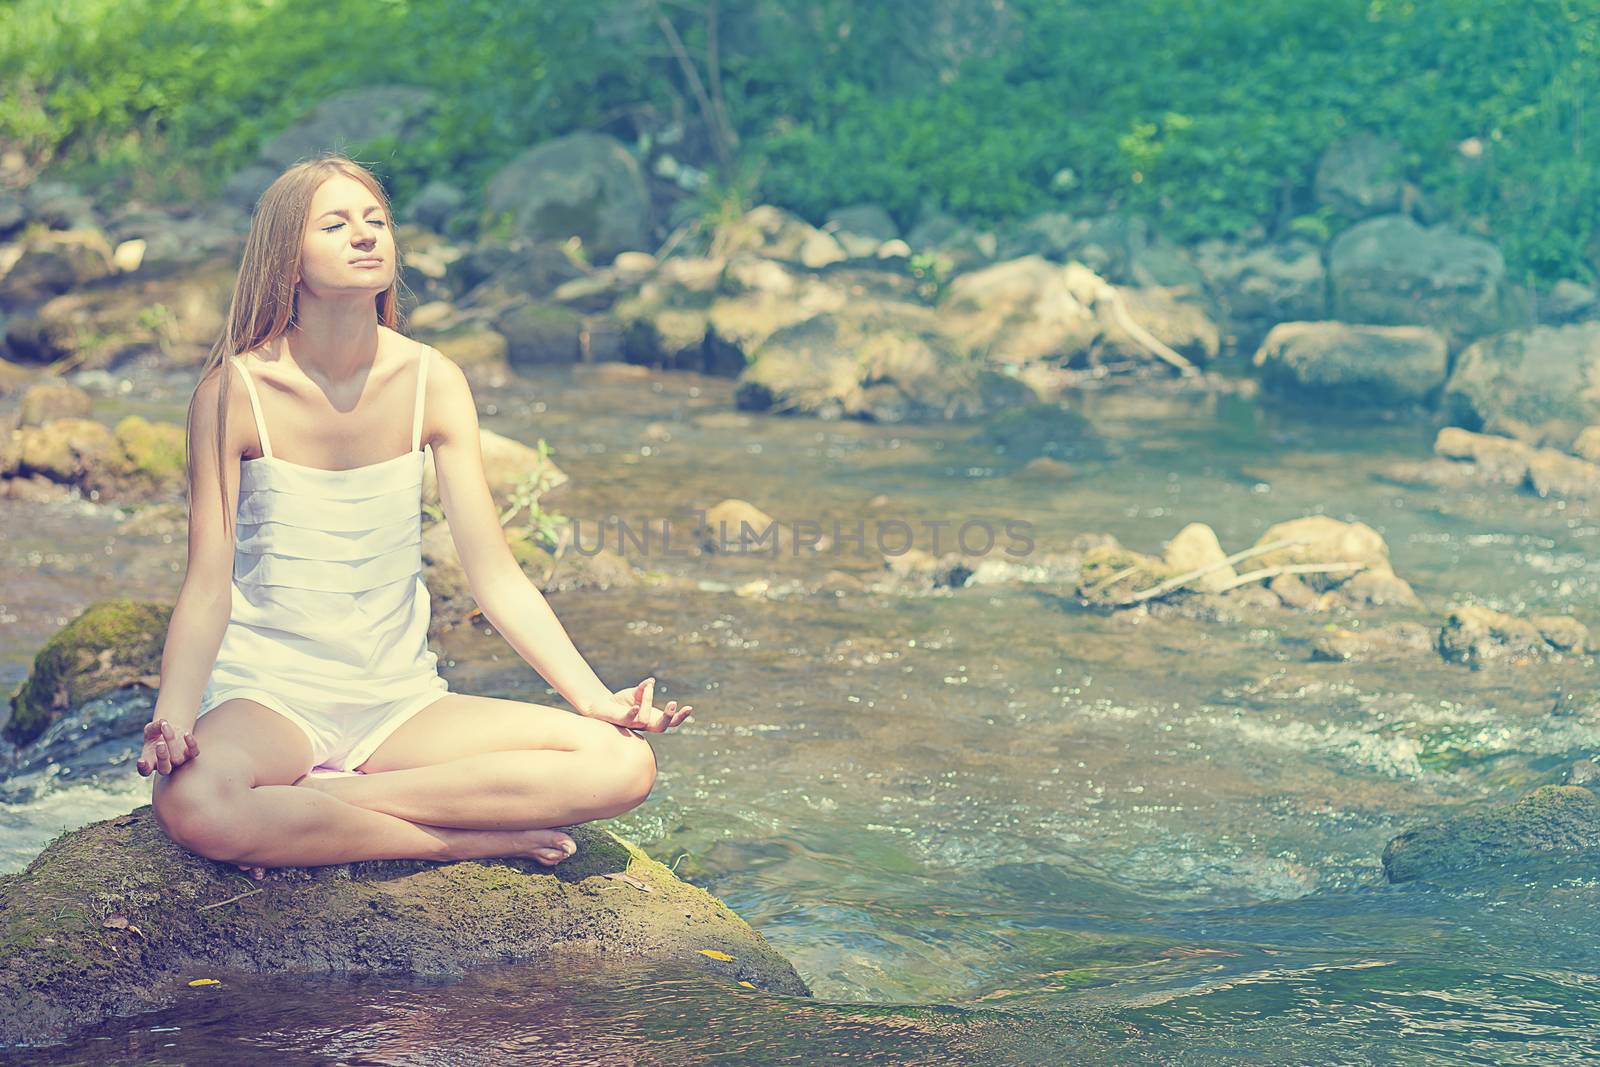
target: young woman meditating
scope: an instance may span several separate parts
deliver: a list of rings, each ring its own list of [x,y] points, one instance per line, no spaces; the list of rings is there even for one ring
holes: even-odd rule
[[[330,156],[291,166],[262,195],[248,236],[225,330],[209,357],[188,412],[189,558],[165,643],[159,693],[137,769],[153,779],[153,810],[168,836],[188,849],[264,876],[265,869],[386,858],[459,859],[516,856],[554,865],[575,852],[574,839],[554,827],[615,816],[641,804],[653,786],[657,767],[645,732],[662,732],[687,720],[691,706],[653,706],[653,678],[614,693],[596,676],[509,550],[483,470],[475,402],[462,371],[438,352],[396,332],[397,251],[387,197],[372,173],[345,157]],[[582,714],[538,704],[450,692],[427,645],[430,603],[421,568],[421,488],[427,448],[431,449],[448,526],[478,606],[507,642]]]

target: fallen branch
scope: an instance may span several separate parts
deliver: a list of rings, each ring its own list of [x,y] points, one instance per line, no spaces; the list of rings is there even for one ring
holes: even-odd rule
[[[1134,320],[1125,307],[1116,288],[1107,286],[1111,289],[1110,302],[1114,318],[1131,337],[1149,352],[1176,368],[1183,377],[1197,376],[1199,372],[1195,365],[1147,331]]]
[[[1346,570],[1358,570],[1367,568],[1369,563],[1353,561],[1329,564],[1287,564],[1266,568],[1239,576],[1218,592],[1223,592],[1256,581],[1266,580],[1283,575],[1330,573]]]
[[[1234,563],[1280,549],[1308,543],[1307,539],[1283,539],[1263,545],[1251,547],[1194,570],[1169,579],[1120,603],[1129,604],[1153,597],[1180,587],[1195,579],[1230,566]],[[1135,573],[1141,568],[1137,564],[1117,572],[1084,592],[1085,599],[1090,597],[1125,577]]]

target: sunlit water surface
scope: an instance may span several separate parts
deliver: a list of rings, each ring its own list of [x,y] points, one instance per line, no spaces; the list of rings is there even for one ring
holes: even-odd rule
[[[171,1011],[109,1025],[81,1043],[18,1055],[25,1063],[236,1061],[385,1063],[866,1062],[1548,1062],[1600,1056],[1600,878],[1592,865],[1472,878],[1448,888],[1385,884],[1378,858],[1391,836],[1433,816],[1512,799],[1597,747],[1591,721],[1550,714],[1556,692],[1594,684],[1592,662],[1476,672],[1428,657],[1372,665],[1310,662],[1308,644],[1324,627],[1360,621],[1281,612],[1242,624],[1107,617],[1080,610],[1066,585],[1016,583],[924,592],[836,591],[831,569],[878,581],[882,557],[850,548],[805,559],[646,557],[641,566],[695,578],[700,589],[554,594],[552,604],[602,677],[618,686],[656,674],[658,697],[695,703],[696,721],[654,740],[661,770],[652,798],[612,826],[733,907],[793,963],[817,997],[790,999],[662,971],[556,981],[536,968],[506,968],[447,983],[391,978],[273,985],[241,976],[181,994]],[[1597,627],[1596,517],[1585,507],[1498,490],[1418,488],[1387,476],[1393,464],[1427,458],[1434,428],[1418,420],[1352,423],[1236,398],[1102,393],[1080,404],[1111,446],[1070,459],[1067,477],[1024,472],[1021,460],[967,441],[973,426],[895,426],[733,413],[730,382],[673,373],[633,382],[556,371],[477,390],[484,426],[528,442],[544,437],[574,484],[553,506],[566,514],[619,517],[637,527],[738,496],[786,522],[853,523],[903,519],[929,549],[927,521],[946,520],[944,550],[963,521],[1028,523],[1035,553],[1064,551],[1078,533],[1104,531],[1152,553],[1189,521],[1209,522],[1230,551],[1251,545],[1270,524],[1316,511],[1373,525],[1427,605],[1424,622],[1460,598],[1515,612],[1568,612]],[[42,505],[0,501],[0,676],[14,686],[47,636],[107,590],[170,602],[183,570],[183,538],[116,537],[119,510],[86,501]],[[53,835],[149,801],[130,755],[117,788],[64,784],[30,805],[0,810],[0,871],[20,870]],[[482,625],[446,635],[441,663],[452,689],[558,704],[536,674]],[[177,375],[135,401],[116,391],[96,402],[100,419],[135,411],[181,421],[189,385]]]

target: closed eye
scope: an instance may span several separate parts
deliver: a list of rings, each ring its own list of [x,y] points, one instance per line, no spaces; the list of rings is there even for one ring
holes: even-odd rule
[[[326,227],[322,227],[322,232],[329,232],[344,225],[344,223],[339,223]],[[379,219],[368,220],[370,225],[386,226],[385,220]]]

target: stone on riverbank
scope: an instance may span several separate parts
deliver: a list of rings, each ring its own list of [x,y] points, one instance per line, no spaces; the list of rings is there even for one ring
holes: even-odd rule
[[[11,716],[0,733],[5,740],[17,745],[30,744],[59,718],[93,698],[127,685],[157,686],[171,607],[120,598],[95,602],[54,635],[35,656],[31,673],[11,697]]]
[[[1600,796],[1579,785],[1544,785],[1512,804],[1448,819],[1405,832],[1389,842],[1381,858],[1385,873],[1391,884],[1421,879],[1444,880],[1478,869],[1554,855],[1586,855],[1600,847]]]
[[[1264,383],[1282,392],[1301,395],[1319,402],[1370,408],[1395,408],[1425,404],[1442,385],[1447,373],[1446,339],[1433,329],[1419,326],[1352,326],[1337,322],[1285,322],[1273,327],[1253,357],[1253,365],[1260,369]]]
[[[1565,616],[1546,616],[1524,619],[1477,605],[1466,605],[1452,608],[1439,632],[1438,649],[1445,660],[1477,667],[1494,662],[1522,663],[1544,658],[1553,651],[1584,654],[1589,642],[1588,630],[1582,623]]]
[[[1508,332],[1479,341],[1460,354],[1444,390],[1443,403],[1452,421],[1468,429],[1509,436],[1537,446],[1568,447],[1585,428],[1600,421],[1600,395],[1591,384],[1600,379],[1600,320],[1569,325]]]
[[[203,858],[171,842],[146,804],[128,814],[61,835],[22,872],[0,879],[0,1042],[58,1040],[106,1018],[163,1008],[194,979],[239,974],[457,974],[506,962],[543,960],[556,970],[629,962],[688,963],[717,978],[795,997],[811,995],[799,974],[754,930],[719,899],[679,880],[635,846],[594,823],[565,828],[578,843],[578,853],[555,867],[517,859],[447,862],[393,860],[275,869],[261,884],[244,877],[230,864]]]

